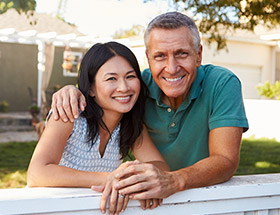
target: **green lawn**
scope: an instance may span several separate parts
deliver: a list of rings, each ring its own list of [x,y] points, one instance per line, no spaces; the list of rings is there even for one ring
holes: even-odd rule
[[[260,139],[255,139],[252,138],[248,139],[243,139],[241,147],[240,157],[240,161],[238,169],[235,175],[263,174],[268,173],[280,173],[280,143],[272,139],[266,139],[264,138]]]
[[[32,154],[37,142],[12,142],[8,143],[0,143],[0,188],[11,188],[26,187],[26,171],[30,161]]]
[[[261,174],[270,173],[280,173],[280,143],[274,140],[268,139],[255,139],[252,138],[248,139],[243,139],[241,148],[240,161],[239,167],[235,175]],[[7,188],[26,187],[26,170],[28,166],[33,151],[36,145],[36,142],[12,142],[8,143],[0,144],[0,188]]]

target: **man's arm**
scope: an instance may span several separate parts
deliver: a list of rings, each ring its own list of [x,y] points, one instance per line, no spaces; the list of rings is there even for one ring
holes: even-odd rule
[[[66,123],[69,119],[72,123],[74,120],[74,118],[78,118],[79,114],[79,108],[83,111],[86,105],[86,101],[85,98],[79,89],[72,85],[67,85],[60,89],[60,90],[53,94],[51,107],[53,112],[54,119],[58,121],[59,117]]]
[[[211,130],[209,136],[209,157],[201,160],[193,165],[173,172],[162,171],[155,167],[154,166],[148,169],[140,164],[131,166],[119,172],[116,177],[121,179],[115,188],[119,189],[119,193],[124,194],[135,193],[130,195],[131,198],[136,199],[165,198],[179,191],[194,188],[208,186],[229,180],[234,174],[238,166],[239,160],[239,152],[243,128],[235,127],[222,127]],[[125,176],[133,174],[133,175],[127,178]]]

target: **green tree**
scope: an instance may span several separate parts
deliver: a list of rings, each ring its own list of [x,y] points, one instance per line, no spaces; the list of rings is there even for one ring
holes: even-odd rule
[[[226,47],[225,32],[237,29],[243,29],[253,31],[257,25],[261,25],[270,29],[280,24],[280,0],[168,0],[169,3],[174,9],[183,8],[193,14],[194,20],[198,21],[198,27],[201,33],[209,35],[208,41],[206,42],[210,43],[214,41],[217,42],[217,49],[219,50]],[[144,2],[151,1],[156,1],[154,0],[143,0]]]
[[[33,15],[33,11],[35,10],[36,5],[36,1],[34,0],[0,0],[0,14],[1,14],[5,13],[8,9],[12,8],[16,9],[19,13],[23,12],[27,14],[28,15]]]
[[[280,100],[280,81],[277,81],[273,84],[272,84],[267,81],[266,83],[265,81],[265,84],[257,86],[257,89],[259,93],[259,95],[264,96],[267,98],[271,99],[275,99]]]
[[[118,32],[117,30],[113,36],[114,39],[128,38],[129,37],[140,35],[144,33],[145,29],[145,27],[141,25],[133,25],[132,28],[128,29],[119,29]]]

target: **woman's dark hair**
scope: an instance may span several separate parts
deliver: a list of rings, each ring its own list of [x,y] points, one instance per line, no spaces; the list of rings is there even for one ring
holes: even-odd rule
[[[80,75],[78,83],[79,89],[82,92],[86,99],[87,105],[81,116],[86,118],[88,125],[88,135],[89,141],[93,144],[94,141],[99,132],[99,126],[111,133],[102,119],[104,113],[102,109],[90,95],[90,87],[95,84],[95,78],[99,68],[114,56],[120,56],[125,58],[133,68],[140,82],[140,92],[137,100],[133,108],[128,112],[124,114],[121,120],[120,135],[120,149],[121,157],[123,158],[128,155],[129,150],[141,133],[143,129],[143,124],[145,105],[145,99],[148,92],[147,88],[142,79],[140,69],[136,57],[128,47],[116,42],[109,42],[104,44],[98,43],[92,46],[84,56],[80,66]]]

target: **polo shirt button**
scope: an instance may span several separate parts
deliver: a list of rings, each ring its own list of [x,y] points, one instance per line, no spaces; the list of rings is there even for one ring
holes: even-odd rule
[[[171,125],[171,127],[174,127],[175,125],[174,121]]]
[[[167,110],[170,114],[171,110],[172,112],[171,108],[167,108]]]

